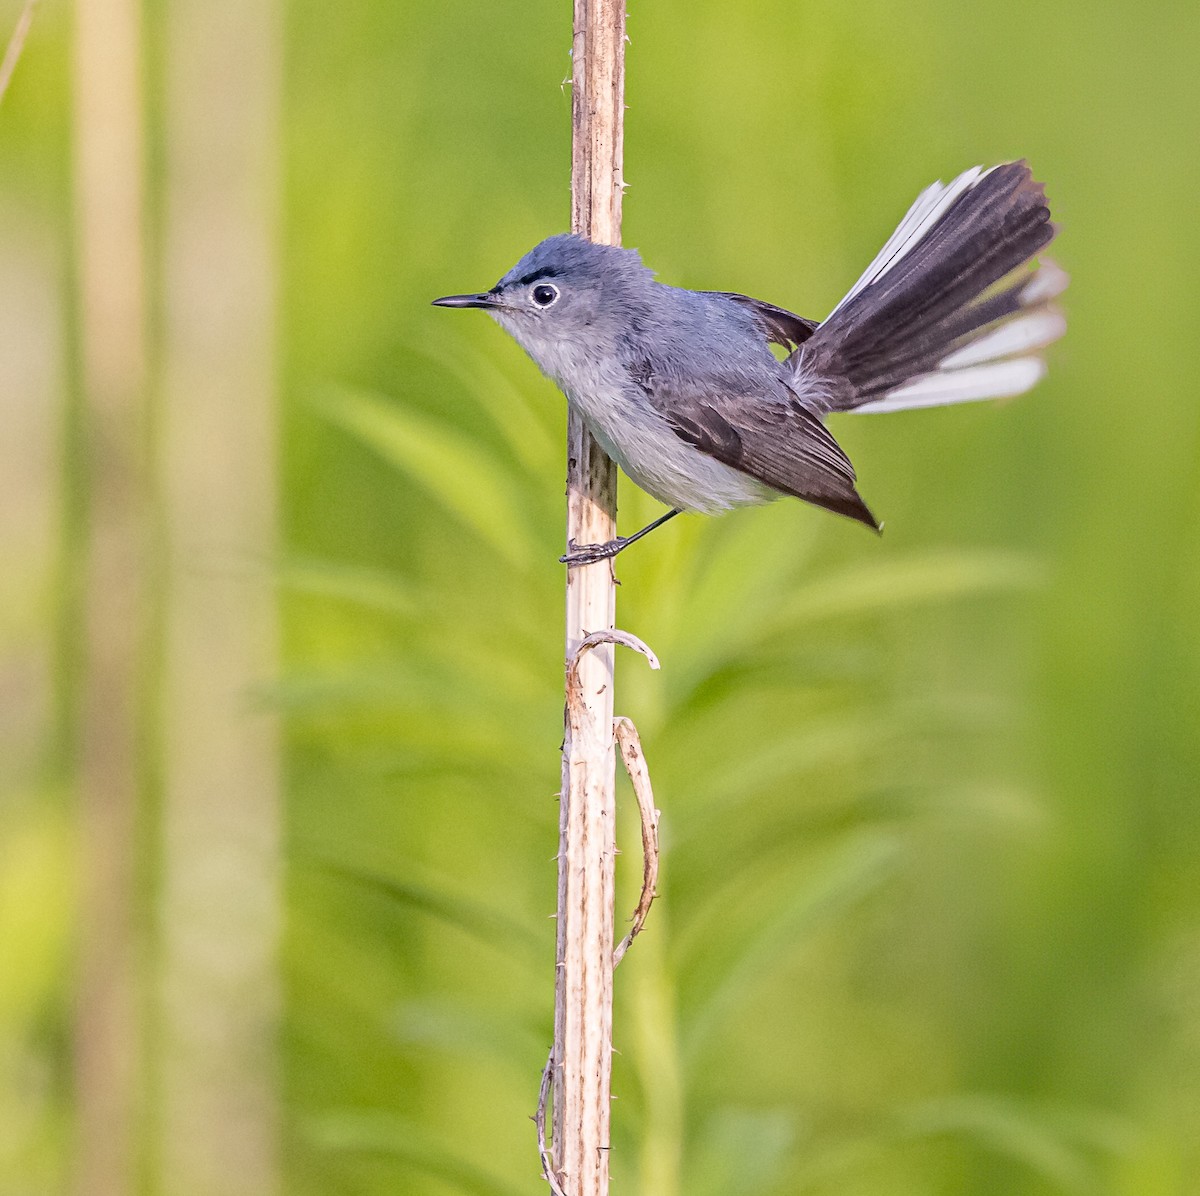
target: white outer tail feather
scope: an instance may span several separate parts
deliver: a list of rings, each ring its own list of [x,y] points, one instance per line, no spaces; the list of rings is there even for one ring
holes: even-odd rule
[[[1027,392],[1044,376],[1047,367],[1037,353],[1061,337],[1067,328],[1064,316],[1051,302],[1067,287],[1068,275],[1051,261],[1045,261],[1031,275],[1019,298],[1023,310],[997,325],[983,329],[971,341],[946,355],[936,370],[905,383],[879,398],[853,408],[856,412],[877,413],[1014,396]],[[977,166],[962,173],[947,185],[938,181],[922,192],[872,263],[836,307],[834,313],[878,280],[919,244],[958,196],[974,187],[991,172]]]
[[[939,371],[955,370],[968,365],[975,365],[1030,353],[1046,347],[1061,337],[1066,329],[1065,316],[1055,307],[1042,307],[1024,315],[1019,315],[988,331],[951,353],[940,362]]]
[[[1043,377],[1046,371],[1045,363],[1039,357],[1022,357],[991,364],[944,372],[939,371],[897,388],[883,398],[855,408],[858,412],[879,413],[995,398],[1012,397],[1025,393]]]
[[[1063,293],[1069,283],[1069,275],[1051,260],[1044,260],[1022,292],[1021,298],[1023,305],[1030,307],[1051,301]]]
[[[983,331],[974,339],[943,357],[938,369],[899,386],[878,399],[860,405],[853,410],[869,414],[1017,396],[1031,389],[1045,375],[1046,367],[1038,352],[1058,340],[1067,329],[1064,314],[1049,301],[1066,287],[1068,276],[1052,262],[1046,262],[1035,272],[1020,296],[1027,309]]]

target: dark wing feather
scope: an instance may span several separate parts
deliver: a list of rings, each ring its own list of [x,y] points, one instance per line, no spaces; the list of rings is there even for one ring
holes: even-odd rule
[[[689,393],[682,388],[659,384],[652,389],[651,401],[682,439],[706,454],[782,492],[859,521],[877,530],[879,525],[855,489],[855,468],[827,429],[789,391],[786,398],[775,400],[739,393]]]
[[[716,296],[733,302],[749,310],[757,319],[767,340],[791,351],[807,340],[818,326],[818,322],[797,315],[785,309],[740,293],[732,292],[701,292],[703,294]]]

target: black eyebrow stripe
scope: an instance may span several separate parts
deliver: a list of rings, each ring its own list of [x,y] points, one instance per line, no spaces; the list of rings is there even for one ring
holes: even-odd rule
[[[522,286],[527,285],[540,279],[557,277],[557,270],[551,267],[545,267],[515,280],[511,285],[516,286]]]

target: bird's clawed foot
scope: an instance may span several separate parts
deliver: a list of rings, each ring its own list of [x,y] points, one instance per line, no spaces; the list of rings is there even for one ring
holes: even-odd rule
[[[573,538],[568,541],[568,552],[559,558],[560,562],[572,567],[592,564],[615,557],[629,543],[631,538],[618,537],[613,540],[600,544],[578,545]]]

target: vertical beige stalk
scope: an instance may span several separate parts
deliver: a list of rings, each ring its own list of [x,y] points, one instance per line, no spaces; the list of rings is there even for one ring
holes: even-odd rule
[[[74,1075],[77,1117],[75,1191],[83,1196],[122,1196],[132,1190],[138,1052],[134,912],[136,822],[139,788],[140,659],[144,628],[147,466],[144,453],[146,381],[143,206],[143,127],[140,7],[136,0],[79,0],[75,6],[73,150],[77,303],[87,480],[87,538],[84,571],[84,637],[79,719],[80,948],[74,1030]]]
[[[560,1183],[569,1196],[599,1196],[608,1191],[612,1010],[615,759],[613,743],[613,647],[607,644],[583,655],[578,671],[584,721],[564,743],[559,861],[552,1161]],[[624,0],[574,0],[572,228],[598,243],[619,244],[621,222],[625,20]],[[573,411],[568,420],[568,538],[582,544],[608,541],[616,535],[616,470]],[[566,647],[569,660],[586,634],[614,628],[616,590],[610,561],[568,570],[566,601]]]
[[[281,32],[278,0],[168,0],[165,47],[162,486],[165,504],[164,774],[158,1096],[155,1190],[173,1196],[268,1196],[279,1189],[276,1035],[278,996],[276,962],[279,919],[279,771],[276,721],[255,703],[253,690],[275,675],[277,633],[274,597],[277,372],[276,325],[280,134]]]

